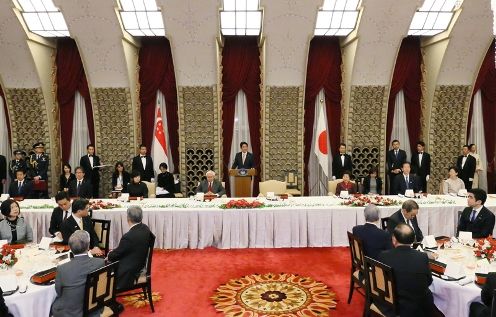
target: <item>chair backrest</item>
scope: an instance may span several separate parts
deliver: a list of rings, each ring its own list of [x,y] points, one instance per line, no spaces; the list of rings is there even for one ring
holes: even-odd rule
[[[328,195],[334,195],[336,191],[337,184],[343,181],[342,179],[338,179],[334,180],[328,181]]]
[[[496,289],[494,289],[493,292],[492,302],[491,309],[491,317],[496,317]]]
[[[145,264],[145,266],[147,278],[150,278],[151,276],[152,261],[154,246],[156,238],[154,234],[152,233],[150,233],[150,237],[148,245],[148,251],[147,258]]]
[[[92,221],[93,227],[98,237],[98,244],[99,248],[104,250],[105,251],[105,255],[107,255],[109,251],[110,234],[110,230],[111,220],[95,219],[91,219]]]
[[[396,284],[393,269],[386,265],[367,256],[364,258],[367,283],[367,295],[370,303],[380,304],[380,307],[389,306],[396,316],[398,315],[398,306],[396,290]]]
[[[389,219],[389,217],[383,217],[385,218],[381,218],[381,227],[383,230],[387,230],[387,226]]]
[[[156,184],[151,182],[145,181],[141,181],[147,186],[148,192],[148,198],[155,198],[156,196]]]
[[[361,240],[348,231],[347,233],[349,242],[351,256],[351,260],[352,266],[355,270],[358,270],[365,274],[364,261],[363,244]]]
[[[440,182],[439,186],[439,190],[438,194],[441,195],[445,194],[444,193],[444,189],[443,186],[445,181],[443,178]]]
[[[297,171],[295,170],[290,170],[285,172],[284,179],[286,183],[287,188],[291,188],[294,189],[298,188],[298,180]]]
[[[83,306],[83,316],[86,316],[91,313],[103,308],[108,303],[115,301],[116,291],[115,293],[116,283],[116,274],[119,262],[114,262],[110,264],[92,272],[87,275]]]
[[[275,180],[267,180],[269,181],[260,182],[259,185],[260,194],[261,194],[265,196],[267,195],[267,192],[272,192],[276,195],[284,194],[286,191],[286,182],[279,181]]]

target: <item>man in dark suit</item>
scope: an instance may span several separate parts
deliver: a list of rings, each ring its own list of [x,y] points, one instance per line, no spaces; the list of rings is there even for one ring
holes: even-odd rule
[[[117,290],[124,290],[131,287],[134,283],[135,278],[139,275],[145,264],[148,252],[148,247],[151,236],[151,232],[148,227],[148,226],[142,223],[142,209],[138,206],[132,206],[127,209],[127,220],[129,227],[129,231],[123,235],[117,248],[111,251],[108,255],[108,260],[112,262],[119,261],[119,265],[117,273]]]
[[[7,177],[7,164],[6,157],[2,155],[0,155],[0,194],[3,193],[4,185],[6,183]]]
[[[206,172],[206,179],[201,181],[200,184],[196,190],[197,193],[200,192],[212,194],[217,194],[218,197],[222,196],[226,194],[226,192],[221,182],[215,179],[215,172],[214,172],[210,170]]]
[[[75,171],[76,179],[71,181],[69,184],[69,195],[70,197],[74,197],[87,198],[87,199],[92,198],[93,192],[91,184],[88,180],[84,179],[85,174],[82,168],[83,167],[76,167]]]
[[[92,197],[96,198],[99,197],[100,168],[94,166],[100,166],[100,159],[95,153],[95,148],[93,144],[89,144],[87,147],[87,155],[82,156],[80,159],[80,165],[83,169],[86,180],[91,184],[92,188]]]
[[[352,173],[353,166],[350,154],[346,154],[346,145],[345,143],[341,143],[339,147],[339,153],[337,154],[333,157],[332,166],[332,175],[333,179],[342,179],[343,173],[344,171],[348,171]]]
[[[417,176],[421,187],[422,192],[427,192],[427,183],[430,177],[431,159],[430,154],[424,151],[425,147],[425,144],[422,140],[417,143],[417,153],[412,154],[411,163],[412,173]]]
[[[487,276],[486,281],[481,291],[481,295],[482,303],[477,302],[475,301],[470,304],[470,308],[469,317],[487,317],[491,316],[491,310],[494,290],[496,289],[496,272],[489,272]]]
[[[231,169],[249,169],[254,168],[254,157],[252,153],[248,152],[248,143],[244,142],[241,142],[240,145],[241,152],[238,152],[235,156],[234,162],[233,163],[231,167]]]
[[[11,197],[33,198],[33,186],[32,182],[26,179],[26,171],[22,169],[20,169],[16,171],[16,181],[12,182],[9,187],[9,191],[8,192]]]
[[[393,231],[393,244],[395,248],[390,250],[384,251],[378,255],[378,261],[390,266],[393,270],[396,282],[396,287],[399,305],[399,315],[402,317],[408,317],[431,316],[435,308],[431,291],[429,290],[429,286],[432,282],[432,276],[427,255],[411,248],[411,244],[415,241],[415,234],[410,226],[403,224],[399,224]]]
[[[141,175],[141,180],[151,182],[154,177],[154,172],[153,161],[151,157],[147,155],[147,149],[145,145],[141,144],[139,150],[139,155],[135,156],[132,161],[132,170],[138,170]]]
[[[103,254],[102,250],[98,246],[98,237],[94,229],[91,219],[88,214],[89,208],[89,201],[85,199],[76,199],[72,204],[72,212],[71,216],[66,219],[61,225],[61,229],[63,240],[66,245],[71,235],[77,230],[84,230],[88,232],[90,236],[90,251],[93,255],[98,256],[102,256]]]
[[[459,171],[458,177],[463,180],[466,189],[468,190],[472,188],[472,184],[476,168],[476,161],[474,157],[470,155],[469,146],[465,144],[462,148],[462,154],[458,157],[456,165]]]
[[[397,140],[392,140],[392,149],[387,152],[387,157],[386,157],[388,169],[389,181],[389,185],[391,188],[388,194],[394,195],[399,194],[394,190],[393,186],[395,177],[401,173],[401,168],[404,162],[406,162],[407,157],[405,151],[400,149],[400,142]]]
[[[377,259],[378,254],[382,251],[390,249],[393,247],[391,237],[387,232],[378,228],[378,224],[380,212],[377,206],[370,204],[364,209],[364,213],[366,224],[353,227],[352,233],[362,241],[364,249],[364,254],[374,259]]]
[[[420,192],[421,188],[418,179],[414,174],[410,174],[411,166],[409,162],[404,162],[402,165],[402,173],[394,177],[394,181],[392,185],[393,190],[398,194],[405,195],[406,190],[411,189],[415,193]]]
[[[487,196],[486,191],[475,188],[468,191],[467,202],[469,207],[465,208],[462,213],[459,222],[457,232],[464,231],[472,232],[472,236],[474,239],[485,238],[492,234],[495,224],[495,216],[489,209],[484,206]]]
[[[68,242],[71,250],[75,257],[72,260],[57,267],[57,277],[55,283],[55,288],[57,296],[51,307],[51,316],[55,317],[76,316],[83,316],[83,304],[86,281],[88,274],[104,266],[104,259],[98,258],[93,258],[88,256],[88,252],[90,241],[89,234],[83,230],[76,230],[70,237]],[[100,316],[100,310],[89,316]]]
[[[60,239],[64,239],[61,232],[61,225],[67,218],[71,216],[72,212],[71,205],[71,201],[67,192],[61,191],[56,194],[55,200],[59,207],[55,207],[52,212],[49,229],[50,234]]]
[[[418,225],[416,217],[419,211],[419,207],[417,203],[413,200],[408,200],[403,203],[401,209],[396,212],[390,216],[387,225],[387,229],[392,235],[395,228],[398,224],[403,223],[408,225],[414,230],[415,236],[415,240],[420,243],[423,239],[423,235],[421,230]]]

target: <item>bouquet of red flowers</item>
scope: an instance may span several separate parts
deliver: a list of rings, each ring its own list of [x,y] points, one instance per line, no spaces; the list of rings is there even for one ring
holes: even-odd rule
[[[388,206],[399,205],[400,203],[401,202],[386,197],[380,196],[359,195],[340,203],[343,205],[355,207],[360,207],[365,206],[369,204],[373,204],[377,206]]]
[[[90,202],[90,209],[94,210],[103,209],[111,209],[120,207],[121,206],[108,202],[104,202],[101,200],[95,200]]]
[[[264,203],[257,201],[250,202],[244,199],[241,199],[237,200],[231,200],[228,202],[219,206],[220,208],[225,209],[234,209],[253,208],[261,208],[265,206]]]
[[[492,238],[487,238],[483,239],[477,239],[475,245],[474,253],[476,257],[480,258],[484,258],[488,260],[488,261],[492,261],[495,257],[496,247],[496,240]]]
[[[18,261],[17,257],[15,255],[15,248],[12,248],[8,245],[4,245],[1,250],[0,264],[0,268],[3,269],[7,269],[5,268],[11,267]]]

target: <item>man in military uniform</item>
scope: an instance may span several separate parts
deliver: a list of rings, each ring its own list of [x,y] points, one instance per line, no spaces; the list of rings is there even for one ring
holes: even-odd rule
[[[16,177],[16,171],[20,169],[22,169],[27,172],[28,168],[25,158],[26,154],[24,151],[19,150],[15,150],[13,153],[14,155],[14,159],[10,161],[9,169],[10,179],[15,181]]]
[[[34,187],[35,195],[40,198],[48,198],[48,185],[47,174],[48,170],[49,160],[48,156],[44,152],[44,143],[38,142],[33,145],[34,153],[30,155],[29,160],[30,176],[34,183]]]

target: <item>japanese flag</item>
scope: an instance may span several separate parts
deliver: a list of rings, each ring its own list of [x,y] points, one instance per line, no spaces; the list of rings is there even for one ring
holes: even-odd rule
[[[320,103],[318,108],[317,117],[317,123],[316,132],[314,138],[314,151],[317,156],[320,165],[325,175],[328,176],[328,163],[329,165],[328,152],[327,129],[325,120],[324,109],[324,103]]]

